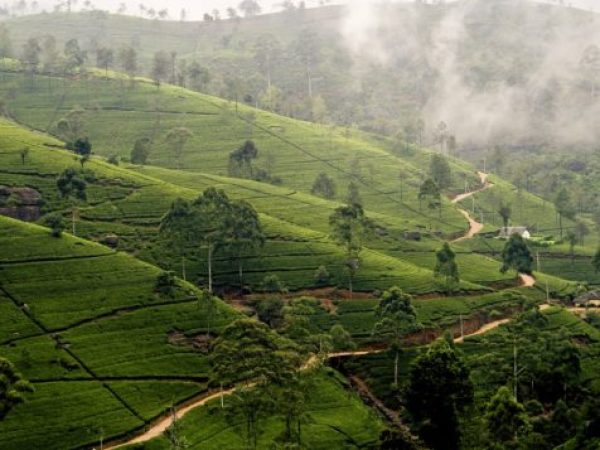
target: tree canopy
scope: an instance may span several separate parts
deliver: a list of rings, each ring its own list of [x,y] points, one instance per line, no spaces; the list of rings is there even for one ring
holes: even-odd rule
[[[25,394],[29,392],[33,392],[32,386],[26,381],[22,377],[11,362],[0,357],[0,421],[4,419],[11,410],[17,405],[25,401]]]
[[[524,238],[518,234],[513,234],[506,243],[501,255],[502,257],[503,264],[500,270],[504,273],[511,269],[516,271],[517,275],[520,273],[531,274],[533,270],[533,258],[529,248]]]

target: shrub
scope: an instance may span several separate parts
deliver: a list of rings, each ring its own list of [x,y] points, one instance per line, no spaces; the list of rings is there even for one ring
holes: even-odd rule
[[[43,224],[47,227],[51,229],[51,236],[56,238],[60,238],[65,227],[64,222],[63,216],[59,213],[56,212],[46,215],[43,220]]]
[[[269,275],[265,276],[262,282],[262,288],[264,292],[277,293],[283,293],[287,291],[287,288],[284,283],[280,280],[278,276],[274,274]]]
[[[321,266],[315,271],[314,280],[315,278],[315,283],[320,286],[327,285],[330,279],[330,274],[325,266]]]

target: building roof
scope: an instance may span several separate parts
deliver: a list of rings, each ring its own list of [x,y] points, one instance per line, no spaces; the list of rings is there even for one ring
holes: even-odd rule
[[[579,305],[583,305],[588,303],[589,302],[600,300],[600,290],[593,290],[595,291],[590,291],[580,296],[576,299],[574,301],[575,304]]]
[[[527,233],[529,233],[527,227],[523,226],[517,226],[513,227],[503,227],[500,229],[499,236],[504,237],[509,237],[513,235],[514,234],[518,234],[522,236]]]

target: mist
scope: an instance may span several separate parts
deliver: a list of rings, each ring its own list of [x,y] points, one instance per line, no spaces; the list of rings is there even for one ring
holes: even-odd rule
[[[600,44],[600,30],[598,16],[575,8],[541,5],[534,7],[518,0],[488,1],[477,0],[456,2],[442,7],[382,4],[374,5],[356,1],[351,3],[341,30],[348,49],[354,56],[356,66],[379,66],[394,72],[427,73],[425,84],[420,87],[427,91],[426,99],[419,107],[428,138],[432,141],[436,125],[443,121],[462,147],[525,146],[591,146],[600,138],[596,123],[600,115],[600,100],[597,87],[597,70],[600,60],[584,62],[584,54]],[[478,55],[471,51],[474,41],[478,40]],[[486,65],[495,69],[489,73],[480,73]],[[358,77],[367,72],[366,68],[356,72]],[[481,40],[489,44],[482,49]]]

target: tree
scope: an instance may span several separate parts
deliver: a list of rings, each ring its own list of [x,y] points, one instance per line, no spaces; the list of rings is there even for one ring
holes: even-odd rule
[[[182,273],[182,279],[186,281],[185,250],[192,241],[192,218],[191,205],[185,200],[178,198],[171,205],[170,210],[162,217],[159,232],[163,237],[167,237],[178,249],[181,255]]]
[[[230,217],[232,210],[231,203],[224,191],[212,188],[208,188],[203,194],[194,201],[192,205],[193,213],[193,229],[192,236],[207,248],[208,278],[208,289],[211,294],[213,290],[212,261],[215,250],[226,243],[228,232],[228,224],[231,222]]]
[[[275,329],[281,325],[284,317],[283,310],[284,304],[282,300],[278,298],[272,298],[259,301],[257,305],[256,310],[259,320],[268,325],[270,328]]]
[[[501,254],[503,263],[500,272],[505,273],[511,269],[516,270],[517,278],[520,273],[531,274],[533,270],[533,258],[526,242],[523,237],[515,233],[508,240]]]
[[[437,261],[434,270],[435,277],[443,278],[445,287],[447,293],[451,293],[456,285],[458,285],[460,281],[458,267],[455,260],[455,254],[448,243],[444,243],[443,247],[436,254]]]
[[[75,141],[73,145],[73,149],[75,153],[81,156],[85,156],[89,157],[91,155],[92,145],[89,140],[87,136],[83,138],[79,138]]]
[[[320,173],[315,180],[312,187],[311,192],[313,195],[317,195],[327,199],[332,199],[335,197],[336,189],[334,180],[325,173]]]
[[[255,449],[260,418],[269,408],[268,400],[272,398],[272,389],[267,389],[267,385],[280,386],[288,385],[295,377],[302,360],[292,344],[285,341],[265,325],[254,320],[244,319],[235,322],[226,327],[216,340],[210,359],[212,379],[226,386],[241,381],[244,385],[236,391],[233,408],[243,414],[246,424],[245,431],[249,445]]]
[[[67,113],[67,114],[58,121],[56,125],[56,130],[59,137],[66,142],[67,148],[73,150],[77,140],[83,137],[84,131],[84,126],[85,110],[77,105]]]
[[[416,311],[412,305],[412,297],[404,293],[399,287],[394,287],[383,292],[375,314],[378,321],[375,325],[372,333],[383,339],[394,353],[394,386],[398,387],[398,370],[402,341],[405,335],[418,329],[418,324],[416,318]]]
[[[190,80],[191,86],[194,89],[198,91],[203,91],[211,79],[210,73],[207,68],[201,66],[198,61],[192,61],[187,70],[187,74]]]
[[[358,206],[362,208],[362,201],[359,190],[358,186],[354,182],[350,182],[348,185],[347,192],[346,203],[351,206]]]
[[[72,203],[72,232],[75,236],[75,223],[76,209],[75,207],[78,201],[87,201],[87,196],[86,191],[87,185],[85,181],[80,177],[76,170],[72,168],[69,168],[64,170],[58,178],[56,182],[59,194],[60,197],[70,199]]]
[[[152,142],[151,139],[145,137],[143,138],[139,138],[135,141],[134,146],[131,152],[131,162],[134,164],[138,164],[142,165],[146,164],[149,155],[151,150],[151,146]]]
[[[418,196],[419,200],[419,207],[421,210],[421,205],[423,200],[428,200],[428,208],[433,209],[439,208],[441,217],[441,210],[442,206],[440,189],[433,179],[429,178],[422,183]]]
[[[9,31],[5,24],[0,23],[0,58],[9,58],[13,56],[12,49],[12,43]]]
[[[406,394],[407,408],[413,418],[417,423],[421,435],[427,444],[433,449],[454,450],[459,449],[460,433],[458,422],[458,416],[469,405],[473,402],[473,387],[468,369],[459,356],[451,343],[444,339],[440,339],[431,345],[428,351],[417,358],[413,364],[410,371],[408,388]]]
[[[600,71],[600,48],[595,45],[589,45],[584,51],[580,61],[580,66],[582,70],[582,74],[586,77],[586,80],[589,85],[590,93],[590,98],[595,99],[598,88],[598,74]]]
[[[352,350],[356,348],[356,344],[353,340],[351,335],[341,324],[333,325],[329,332],[332,342],[333,346],[335,350]]]
[[[59,212],[55,212],[49,214],[44,217],[43,222],[45,226],[51,229],[51,236],[56,238],[60,238],[65,227],[63,217]]]
[[[261,10],[260,4],[255,0],[242,0],[238,7],[239,10],[242,11],[245,17],[251,17],[260,14]]]
[[[596,273],[600,273],[600,247],[599,247],[596,252],[592,260],[592,264],[594,268]]]
[[[329,219],[332,239],[339,245],[344,247],[347,259],[346,263],[349,273],[349,287],[351,296],[353,291],[353,279],[355,274],[359,267],[360,262],[359,258],[362,250],[362,242],[370,226],[369,220],[367,219],[361,206],[353,203],[352,205],[340,207],[336,209]]]
[[[79,43],[77,39],[70,39],[65,43],[64,50],[64,55],[65,59],[64,62],[65,72],[69,73],[74,71],[79,68],[83,65],[87,58],[87,52],[80,48]]]
[[[11,410],[17,405],[25,401],[25,394],[29,392],[33,392],[33,387],[26,381],[22,377],[11,362],[0,357],[0,421],[4,419]]]
[[[575,210],[572,204],[570,195],[567,190],[563,186],[556,195],[554,203],[559,217],[560,236],[562,240],[563,234],[563,218],[568,218],[572,219],[575,215]]]
[[[158,87],[160,87],[161,82],[167,78],[169,73],[170,61],[171,61],[168,53],[162,50],[155,53],[153,58],[152,71],[152,76],[154,80]]]
[[[105,71],[105,77],[108,78],[108,72],[109,68],[113,65],[114,61],[114,52],[112,49],[105,47],[99,47],[96,51],[96,61],[97,67],[103,68]]]
[[[230,176],[244,178],[253,178],[254,174],[254,170],[251,162],[258,157],[258,150],[255,144],[252,140],[247,140],[236,150],[230,153],[229,158],[229,164],[228,171]]]
[[[138,67],[137,64],[137,52],[133,47],[129,46],[124,46],[119,50],[117,59],[122,70],[133,80],[137,72]]]
[[[183,154],[185,146],[190,138],[194,135],[188,128],[182,127],[177,127],[170,130],[167,134],[165,138],[167,144],[174,155],[177,161],[177,166],[180,170],[181,166],[181,158]]]
[[[585,222],[581,221],[577,221],[575,228],[575,231],[577,235],[580,247],[585,245],[585,238],[590,232],[589,228],[588,227]]]
[[[19,152],[19,153],[21,160],[22,165],[25,165],[26,160],[29,154],[29,148],[27,147],[23,147]]]
[[[516,442],[518,434],[524,434],[528,427],[528,418],[523,405],[517,402],[506,386],[502,386],[491,399],[486,408],[485,418],[488,432],[493,442],[500,443],[504,445]]]
[[[272,67],[276,64],[281,53],[281,44],[273,34],[265,34],[260,36],[259,36],[255,44],[255,51],[254,58],[259,68],[263,73],[267,82],[267,90],[272,86]]]
[[[570,230],[570,231],[567,232],[566,239],[569,244],[569,248],[571,260],[574,260],[575,254],[574,249],[578,242],[578,238],[575,232],[574,232]]]
[[[231,213],[228,217],[230,222],[227,225],[228,230],[226,238],[228,247],[232,249],[236,254],[238,263],[238,271],[241,289],[243,286],[243,259],[247,254],[256,250],[264,246],[266,239],[259,216],[255,209],[248,203],[243,200],[238,202],[233,202],[231,206]]]
[[[26,67],[29,73],[33,73],[37,72],[37,69],[40,63],[40,56],[42,49],[37,38],[29,38],[23,46],[22,60]]]
[[[510,205],[502,203],[498,209],[498,213],[501,217],[503,221],[503,225],[505,229],[508,227],[512,212]]]
[[[50,74],[55,74],[59,61],[59,54],[58,54],[56,38],[50,35],[45,38],[42,44],[43,58],[42,57],[43,67],[44,71]]]
[[[436,183],[440,190],[444,190],[451,186],[452,182],[452,178],[450,165],[445,157],[439,154],[433,154],[430,165],[430,171],[431,179]]]

